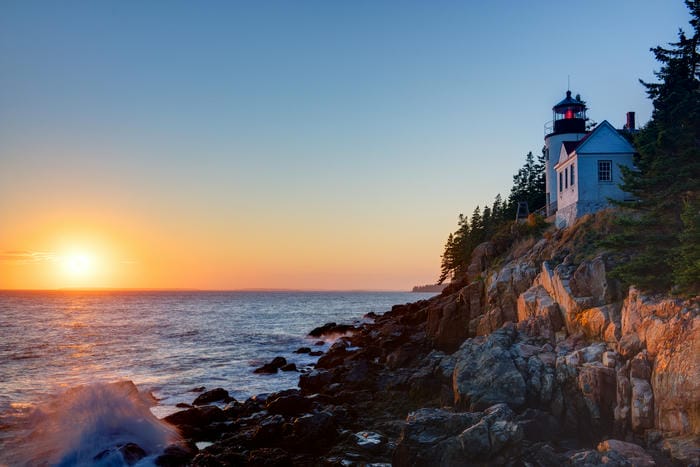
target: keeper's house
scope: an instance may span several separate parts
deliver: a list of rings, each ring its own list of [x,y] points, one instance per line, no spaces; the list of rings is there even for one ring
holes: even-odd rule
[[[628,111],[626,129],[616,130],[608,121],[603,121],[591,131],[586,131],[586,106],[579,96],[571,98],[571,92],[567,91],[566,98],[553,107],[554,120],[545,126],[545,156],[547,212],[548,216],[556,215],[555,223],[559,227],[570,225],[577,218],[585,214],[594,212],[609,206],[609,199],[620,200],[629,199],[630,195],[620,189],[621,177],[620,166],[633,166],[634,148],[620,132],[627,131],[635,131],[634,113]]]

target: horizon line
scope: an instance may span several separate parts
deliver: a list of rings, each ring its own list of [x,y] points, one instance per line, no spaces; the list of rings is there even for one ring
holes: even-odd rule
[[[24,288],[8,289],[0,288],[0,292],[101,292],[99,291],[108,292],[112,291],[135,292],[346,292],[372,292],[421,293],[405,289],[321,289],[289,288],[252,288],[218,289],[186,288],[185,287],[177,288],[137,288],[105,287],[63,287],[61,288]]]

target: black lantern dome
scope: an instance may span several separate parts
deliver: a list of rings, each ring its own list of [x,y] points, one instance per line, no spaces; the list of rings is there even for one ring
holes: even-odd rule
[[[554,134],[561,133],[585,133],[586,111],[587,109],[585,103],[581,101],[579,95],[574,98],[571,97],[571,91],[566,91],[566,98],[559,102],[553,107],[554,119]]]

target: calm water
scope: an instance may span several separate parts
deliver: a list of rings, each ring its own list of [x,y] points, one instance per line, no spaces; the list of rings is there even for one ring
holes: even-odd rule
[[[380,313],[389,310],[392,305],[427,298],[432,294],[400,293],[276,292],[0,292],[0,453],[6,452],[18,436],[27,437],[18,427],[32,417],[48,424],[36,414],[47,415],[50,406],[56,408],[51,413],[61,432],[67,431],[64,426],[78,409],[64,409],[77,388],[88,385],[90,390],[75,396],[84,412],[100,410],[112,400],[123,396],[104,393],[106,383],[122,380],[132,380],[143,393],[152,392],[160,402],[150,410],[159,418],[171,412],[177,402],[191,402],[197,394],[190,391],[197,386],[226,388],[237,399],[296,386],[299,374],[294,372],[265,375],[252,374],[254,368],[280,355],[302,367],[314,362],[315,358],[292,353],[300,346],[313,346],[315,341],[305,337],[312,328],[330,321],[351,322],[371,311]],[[53,459],[47,454],[45,460],[64,466],[90,462],[54,454]],[[77,443],[98,443],[82,432],[75,435]],[[20,458],[0,455],[0,464],[20,462]],[[103,465],[120,465],[113,459]],[[131,414],[133,403],[122,413]]]

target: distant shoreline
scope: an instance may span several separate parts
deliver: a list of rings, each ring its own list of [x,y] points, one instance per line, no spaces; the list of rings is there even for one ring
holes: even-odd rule
[[[207,289],[173,288],[58,288],[54,289],[0,289],[0,293],[17,292],[191,292],[212,293],[235,292],[256,293],[254,292],[277,293],[409,293],[417,291],[403,290],[369,289],[296,289],[274,288],[254,288],[232,289]]]

